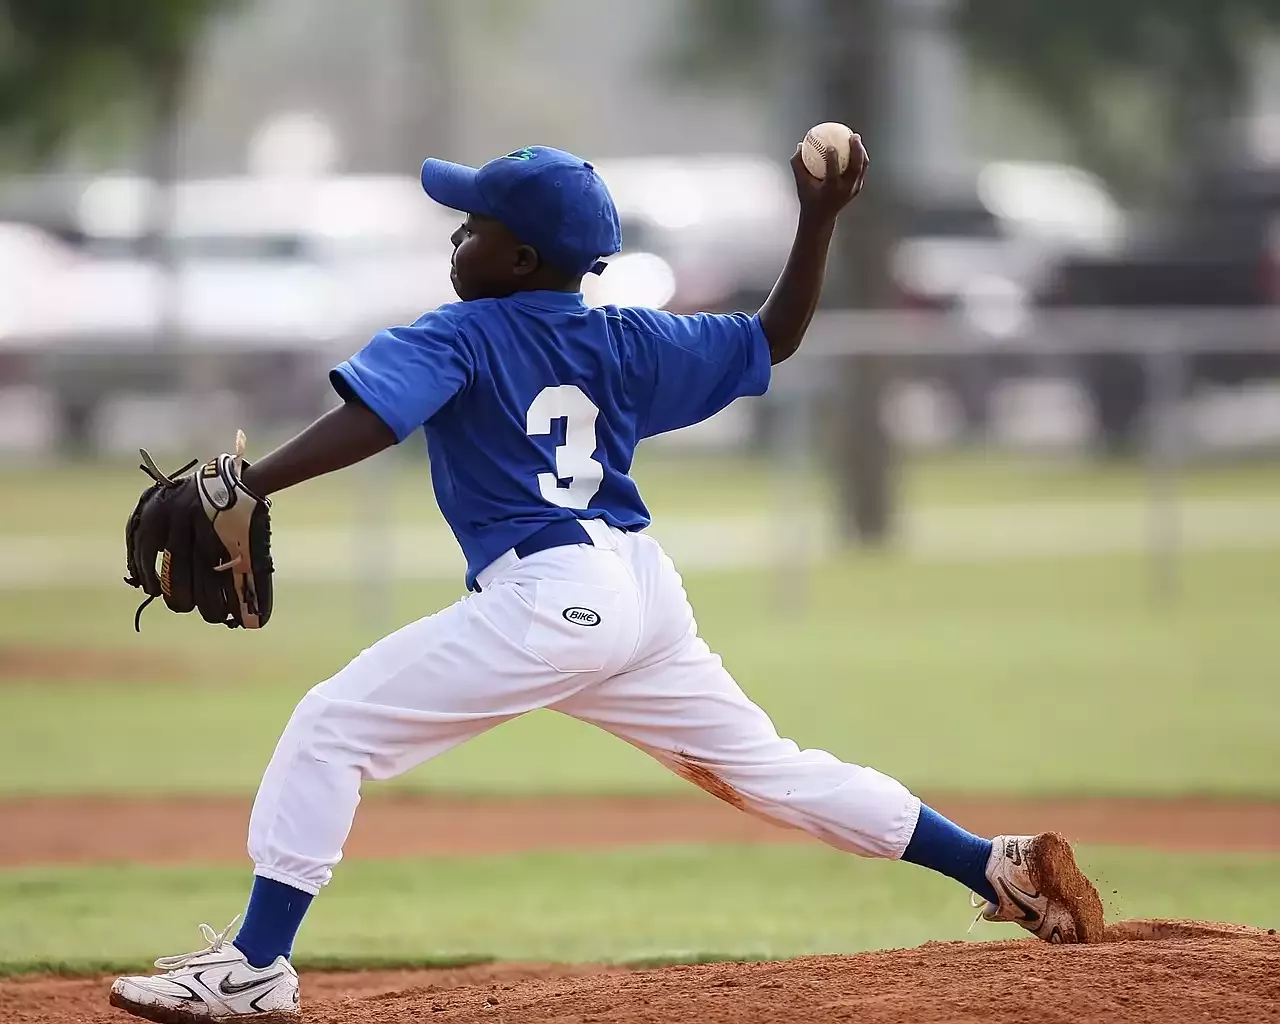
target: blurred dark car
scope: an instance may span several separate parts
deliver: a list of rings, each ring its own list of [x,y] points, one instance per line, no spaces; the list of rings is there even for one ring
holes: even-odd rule
[[[992,391],[1002,380],[1054,370],[1013,347],[1001,352],[1002,339],[1016,339],[1029,325],[1036,299],[1064,261],[1083,255],[1100,256],[1111,252],[1122,237],[1124,216],[1099,179],[1075,166],[1041,162],[999,162],[986,165],[975,175],[910,199],[900,214],[900,239],[892,259],[891,274],[900,308],[947,313],[958,318],[963,331],[986,338],[991,350],[983,355],[932,356],[913,359],[909,372],[941,384],[952,395],[966,430],[978,433],[987,427]]]
[[[1039,299],[1042,306],[1051,307],[1248,309],[1280,304],[1280,235],[1280,170],[1228,166],[1204,172],[1191,183],[1180,207],[1145,218],[1122,249],[1113,255],[1078,256],[1063,262]],[[1145,372],[1139,357],[1110,353],[1089,355],[1080,359],[1080,372],[1094,402],[1107,445],[1120,450],[1132,443],[1147,401]],[[1194,353],[1187,362],[1184,383],[1189,388],[1200,383],[1235,385],[1251,380],[1280,376],[1280,354],[1217,352]]]

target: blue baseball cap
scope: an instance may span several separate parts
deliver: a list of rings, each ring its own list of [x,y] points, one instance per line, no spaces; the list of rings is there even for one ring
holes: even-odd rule
[[[428,159],[422,164],[421,181],[425,192],[437,203],[457,211],[494,218],[504,224],[520,241],[535,248],[541,257],[572,274],[601,273],[606,265],[599,260],[621,250],[621,230],[617,211],[609,191],[590,162],[552,147],[527,147],[492,160],[477,168],[437,159]]]

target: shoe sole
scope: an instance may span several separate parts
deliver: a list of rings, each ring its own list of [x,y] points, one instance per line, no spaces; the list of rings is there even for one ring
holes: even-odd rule
[[[246,1021],[255,1024],[298,1024],[302,1017],[299,1012],[276,1011],[260,1014],[217,1017],[193,1014],[189,1011],[150,1004],[137,1003],[113,991],[109,995],[109,1005],[123,1010],[137,1017],[159,1024],[220,1024],[226,1022]]]
[[[1056,940],[1060,942],[1095,943],[1104,941],[1105,926],[1102,904],[1095,887],[1078,868],[1070,843],[1060,833],[1048,832],[1035,837],[1028,852],[1032,875],[1044,895],[1066,908],[1075,928],[1075,938],[1071,941],[1057,933]],[[1050,936],[1047,941],[1054,941],[1056,936]]]

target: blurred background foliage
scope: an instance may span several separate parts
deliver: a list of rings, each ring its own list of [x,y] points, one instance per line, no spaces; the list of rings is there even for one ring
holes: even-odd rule
[[[210,20],[235,8],[240,0],[137,0],[85,3],[74,0],[0,0],[0,123],[5,129],[4,155],[10,161],[46,159],[88,122],[98,125],[97,142],[114,139],[117,145],[168,119],[180,105],[193,51]]]
[[[1207,154],[1215,141],[1210,126],[1237,107],[1246,85],[1247,43],[1280,24],[1280,0],[1076,0],[1066,3],[1025,0],[959,0],[953,6],[954,24],[978,72],[996,75],[1006,87],[1031,100],[1069,135],[1081,161],[1122,191],[1132,193],[1175,183],[1178,165]],[[767,89],[771,81],[751,55],[767,52],[769,36],[803,7],[783,0],[691,0],[686,6],[686,30],[674,38],[664,66],[688,83]]]

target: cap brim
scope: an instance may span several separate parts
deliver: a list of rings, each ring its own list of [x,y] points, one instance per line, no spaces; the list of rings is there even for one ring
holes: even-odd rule
[[[426,159],[421,168],[421,183],[426,194],[436,202],[446,207],[460,212],[491,216],[489,206],[484,201],[477,185],[478,170],[472,167],[437,159]]]

